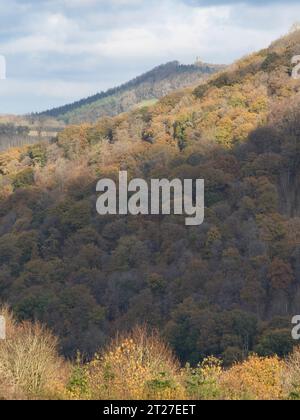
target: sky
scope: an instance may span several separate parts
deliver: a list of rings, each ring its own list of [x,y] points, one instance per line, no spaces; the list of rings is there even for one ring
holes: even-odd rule
[[[41,111],[86,97],[123,83],[158,65],[174,60],[184,63],[193,63],[199,55],[204,62],[228,64],[244,55],[267,46],[274,40],[287,33],[294,22],[300,19],[300,0],[266,0],[262,1],[206,0],[9,0],[0,0],[0,55],[5,57],[7,78],[0,81],[0,114],[20,114]]]

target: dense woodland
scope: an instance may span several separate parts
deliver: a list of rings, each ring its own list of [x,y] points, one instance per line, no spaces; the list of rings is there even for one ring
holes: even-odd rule
[[[193,84],[199,83],[210,75],[223,68],[225,66],[200,63],[193,65],[182,65],[177,60],[157,67],[150,71],[120,86],[67,105],[58,108],[52,109],[37,115],[39,116],[56,118],[70,124],[77,124],[83,122],[95,122],[101,117],[108,116],[112,117],[124,112],[126,112],[137,106],[141,106],[148,101],[155,101],[177,89],[187,87]]]
[[[291,339],[291,318],[300,311],[300,107],[300,82],[291,78],[291,58],[300,52],[300,33],[296,32],[272,44],[269,48],[247,57],[193,89],[184,89],[163,98],[153,106],[141,108],[113,118],[106,117],[95,123],[70,126],[50,145],[39,144],[20,149],[12,149],[0,155],[0,300],[11,305],[19,319],[38,320],[48,325],[60,338],[64,355],[74,355],[78,349],[88,356],[101,347],[118,331],[123,331],[143,323],[158,328],[182,362],[198,363],[203,358],[213,355],[221,357],[226,366],[243,359],[252,351],[262,356],[277,355],[282,356],[290,352],[294,344]],[[206,211],[204,225],[197,227],[185,227],[181,216],[143,216],[133,217],[99,216],[96,211],[96,183],[101,177],[117,178],[120,169],[127,170],[132,177],[151,178],[204,178],[206,185]]]

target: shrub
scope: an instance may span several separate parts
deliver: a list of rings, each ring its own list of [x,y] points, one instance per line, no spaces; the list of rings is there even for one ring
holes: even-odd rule
[[[33,161],[34,165],[38,165],[43,167],[46,165],[47,161],[47,149],[45,144],[37,144],[30,146],[28,149],[28,154],[29,158]]]
[[[0,398],[4,399],[29,398],[59,398],[64,396],[59,393],[63,392],[64,385],[64,381],[63,377],[66,372],[65,366],[57,353],[57,341],[55,337],[38,323],[32,324],[28,322],[17,323],[12,314],[7,308],[1,308],[0,314],[5,317],[6,323],[6,340],[0,340]]]
[[[281,66],[285,66],[287,68],[287,72],[291,73],[291,62],[292,54],[287,50],[283,53],[279,54],[275,52],[272,52],[267,55],[261,66],[262,71],[271,72],[275,70],[279,67]]]
[[[89,385],[88,380],[88,373],[87,368],[82,362],[80,353],[78,353],[76,362],[73,368],[67,387],[69,398],[73,400],[87,399],[91,398]]]
[[[261,68],[265,71],[271,71],[275,70],[278,66],[279,60],[280,62],[280,56],[275,52],[271,52],[273,53],[268,54],[264,61],[263,62]]]
[[[187,146],[188,141],[188,137],[186,131],[188,127],[192,127],[193,126],[192,117],[188,116],[182,116],[179,120],[175,121],[173,128],[174,130],[173,136],[176,141],[177,139],[178,146],[180,151],[183,151]]]
[[[286,360],[283,377],[284,379],[284,386],[285,392],[288,398],[294,400],[300,400],[300,347],[296,347],[294,351]]]
[[[34,172],[32,168],[26,168],[18,173],[15,177],[12,184],[14,188],[14,189],[23,188],[24,188],[33,184],[34,182]]]
[[[156,332],[150,332],[149,334],[145,328],[136,328],[126,337],[118,337],[103,354],[102,356],[96,355],[93,361],[88,364],[84,377],[80,379],[81,385],[87,378],[89,390],[84,390],[83,398],[89,396],[91,399],[139,399],[168,399],[173,400],[185,398],[185,394],[179,367],[170,349],[161,340]]]
[[[202,84],[195,88],[195,89],[193,93],[196,98],[201,99],[204,97],[210,88],[210,85],[208,84]]]
[[[289,329],[274,329],[276,330],[269,331],[262,335],[255,349],[256,352],[261,356],[271,356],[276,355],[280,357],[283,357],[287,355],[292,352],[293,348],[293,340],[291,336],[291,333]]]
[[[213,357],[210,357],[206,359],[195,368],[191,368],[188,364],[185,369],[186,377],[186,387],[189,398],[196,400],[215,400],[221,397],[220,379],[222,372],[221,361]]]
[[[262,358],[254,355],[241,364],[237,364],[223,374],[221,380],[221,386],[223,389],[223,394],[225,399],[234,400],[280,400],[283,396],[283,392],[282,379],[284,364],[278,357]]]

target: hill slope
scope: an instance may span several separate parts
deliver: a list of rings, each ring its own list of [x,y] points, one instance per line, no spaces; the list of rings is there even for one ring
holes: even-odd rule
[[[213,354],[222,357],[226,365],[243,358],[253,351],[261,355],[277,354],[281,356],[291,351],[294,343],[291,339],[291,318],[299,312],[300,298],[300,113],[300,81],[291,78],[291,58],[299,54],[300,32],[275,42],[271,47],[243,59],[222,73],[214,76],[194,89],[183,89],[163,98],[155,105],[111,118],[103,118],[95,124],[84,124],[67,128],[51,146],[37,145],[22,150],[14,149],[0,156],[0,298],[10,303],[20,318],[38,319],[46,323],[61,337],[65,354],[73,354],[78,349],[90,353],[105,343],[116,330],[126,330],[139,323],[145,323],[158,328],[171,344],[182,361],[198,362],[200,358]],[[96,212],[96,184],[99,178],[117,178],[120,169],[126,169],[133,178],[205,178],[206,221],[202,226],[187,228],[181,216],[147,217],[99,216]]]
[[[182,65],[175,61],[158,67],[120,86],[68,105],[47,111],[39,115],[43,116],[52,117],[60,119],[67,123],[94,122],[102,116],[113,116],[128,111],[139,104],[144,105],[143,101],[154,101],[177,89],[189,86],[198,82],[213,73],[220,70],[223,66],[200,63],[197,65]]]

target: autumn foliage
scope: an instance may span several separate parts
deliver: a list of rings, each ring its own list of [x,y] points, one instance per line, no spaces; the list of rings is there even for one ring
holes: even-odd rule
[[[0,314],[5,317],[6,323],[6,339],[0,341],[0,399],[36,399],[45,397],[50,398],[55,398],[63,393],[64,383],[68,370],[67,365],[58,355],[58,340],[45,328],[37,323],[22,322],[18,323],[10,310],[4,307],[0,309]]]
[[[223,369],[248,359],[252,353],[264,358],[283,357],[292,352],[294,343],[291,337],[291,319],[298,312],[300,299],[300,218],[299,189],[300,135],[299,100],[300,82],[291,78],[291,57],[299,54],[299,31],[273,43],[270,47],[244,58],[200,85],[175,92],[157,102],[114,117],[101,119],[95,123],[70,126],[51,142],[10,150],[0,154],[0,295],[14,310],[18,319],[30,321],[37,320],[50,327],[59,338],[64,356],[74,358],[78,349],[89,361],[98,350],[100,355],[118,331],[123,332],[145,323],[162,333],[182,364],[189,363],[193,367],[214,355],[223,362]],[[145,217],[99,216],[96,211],[96,185],[100,178],[117,179],[119,170],[127,170],[130,178],[205,179],[205,220],[202,226],[187,229],[179,216]],[[151,379],[151,367],[147,366],[147,381],[169,381],[170,368],[166,368],[166,379],[156,375]],[[202,382],[201,366],[194,380]],[[128,342],[119,357],[126,357]],[[240,379],[249,390],[248,379]],[[171,385],[180,390],[177,379]],[[254,385],[253,393],[261,395]],[[111,392],[119,387],[115,382]]]
[[[300,376],[299,349],[295,348],[294,352],[285,359],[280,359],[276,356],[263,358],[253,355],[241,363],[234,363],[232,367],[224,368],[222,361],[212,356],[205,359],[194,367],[188,365],[182,367],[168,346],[156,331],[152,331],[145,327],[137,327],[126,335],[116,337],[106,349],[94,355],[91,361],[84,360],[79,354],[73,362],[63,360],[57,353],[57,341],[51,333],[39,324],[18,323],[8,309],[2,308],[1,313],[6,317],[7,327],[7,339],[0,342],[0,399],[113,400],[117,399],[126,400],[253,400],[300,400]]]

